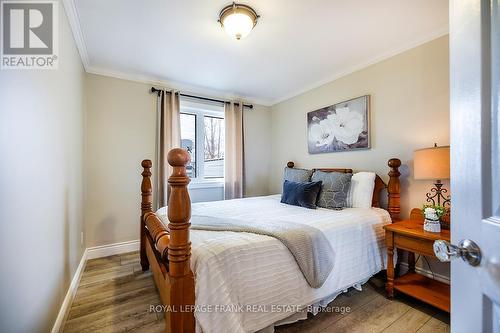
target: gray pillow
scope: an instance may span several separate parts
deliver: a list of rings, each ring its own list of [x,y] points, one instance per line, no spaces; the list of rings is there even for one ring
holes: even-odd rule
[[[313,171],[311,170],[295,168],[290,168],[286,167],[284,170],[284,180],[301,183],[299,182],[309,182],[313,173]]]
[[[350,186],[352,175],[351,173],[330,172],[324,172],[318,170],[313,173],[311,181],[315,182],[322,181],[322,188],[318,196],[317,202],[317,206],[330,209],[341,209],[347,206],[347,198]]]

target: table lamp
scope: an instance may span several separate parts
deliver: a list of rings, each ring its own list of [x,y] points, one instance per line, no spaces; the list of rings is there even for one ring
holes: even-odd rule
[[[436,143],[433,147],[416,150],[414,153],[414,178],[418,180],[432,180],[436,181],[433,188],[426,195],[427,199],[426,201],[435,205],[447,206],[450,207],[450,195],[444,196],[448,191],[444,189],[441,180],[450,178],[450,146],[442,146],[438,147]]]

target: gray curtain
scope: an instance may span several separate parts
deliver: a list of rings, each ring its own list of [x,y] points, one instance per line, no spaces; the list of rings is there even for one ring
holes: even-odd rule
[[[168,165],[167,159],[167,155],[170,149],[180,147],[180,111],[179,92],[160,91],[157,103],[157,119],[156,142],[156,174],[154,186],[155,192],[153,196],[154,200],[154,208],[157,209],[167,205],[168,197],[168,185],[167,181],[173,169]]]
[[[242,198],[244,189],[244,161],[243,122],[243,102],[236,103],[225,103],[225,171],[224,175],[225,187],[225,199]]]

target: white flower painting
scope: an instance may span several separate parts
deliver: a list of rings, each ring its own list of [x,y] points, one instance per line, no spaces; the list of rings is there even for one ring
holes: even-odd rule
[[[307,113],[308,127],[308,149],[310,154],[355,150],[358,149],[366,149],[370,148],[369,132],[369,95],[339,103],[311,112]]]

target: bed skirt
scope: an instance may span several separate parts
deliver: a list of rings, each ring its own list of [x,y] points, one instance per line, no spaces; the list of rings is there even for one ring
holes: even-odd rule
[[[312,313],[313,315],[317,315],[320,311],[321,308],[324,308],[340,295],[347,292],[351,287],[359,291],[362,291],[362,285],[366,283],[371,277],[363,279],[363,280],[341,289],[333,294],[311,304],[304,306],[304,311],[297,312],[262,329],[257,331],[256,333],[274,333],[275,327],[288,324],[291,324],[308,318],[308,313]],[[196,321],[196,333],[203,333],[201,328]]]

